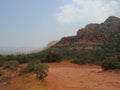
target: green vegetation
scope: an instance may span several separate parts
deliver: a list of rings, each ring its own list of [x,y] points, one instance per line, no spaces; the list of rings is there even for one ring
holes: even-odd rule
[[[6,61],[6,57],[1,55],[0,56],[0,66],[2,66]]]
[[[112,59],[114,58],[106,58],[102,64],[102,68],[105,70],[111,70],[120,69],[120,62],[117,60]]]
[[[47,50],[42,53],[42,58],[41,62],[50,62],[48,63],[53,62],[60,62],[61,60],[61,55],[58,51],[52,50]]]
[[[2,70],[0,68],[0,77],[4,74]]]
[[[19,71],[19,75],[23,75],[27,73],[35,72],[36,74],[36,79],[41,80],[42,80],[47,76],[48,76],[47,72],[48,74],[48,67],[49,69],[48,65],[41,63],[35,63],[31,62],[29,63],[28,63],[26,67],[21,68],[20,73]]]
[[[64,60],[68,60],[74,63],[79,64],[94,64],[101,65],[104,70],[112,69],[116,69],[119,68],[120,56],[120,19],[116,17],[109,17],[106,21],[100,24],[90,24],[81,30],[81,28],[77,33],[77,35],[73,36],[65,37],[60,40],[57,44],[46,50],[40,51],[42,52],[28,54],[10,55],[5,55],[7,56],[0,55],[0,66],[2,66],[5,68],[13,68],[17,67],[18,63],[22,64],[25,63],[30,63],[27,67],[22,68],[20,72],[23,73],[30,72],[34,71],[34,65],[31,63],[35,62],[47,63],[56,62],[60,62]],[[87,32],[86,30],[87,28]],[[108,58],[110,59],[107,59]]]
[[[41,80],[42,80],[47,76],[48,76],[47,72],[48,74],[48,65],[39,63],[40,64],[36,64],[35,67],[36,79]]]
[[[17,69],[17,68],[19,64],[19,62],[17,61],[8,61],[4,63],[3,66],[4,69],[8,68],[11,69]]]
[[[68,60],[74,63],[81,64],[97,64],[102,65],[102,63],[106,58],[107,57],[111,57],[115,58],[114,57],[120,62],[120,51],[117,50],[119,49],[108,49],[110,48],[104,45],[105,46],[100,49],[92,50],[81,49],[81,50],[72,49],[70,50],[65,48],[61,48],[59,47],[53,48],[46,50],[36,53],[34,53],[23,55],[24,54],[20,55],[10,55],[4,56],[0,55],[0,65],[4,67],[4,68],[15,67],[19,64],[17,63],[29,63],[28,66],[21,69],[21,73],[27,72],[31,72],[33,69],[34,65],[31,63],[40,62],[50,62],[48,63],[53,62],[59,62],[63,60]]]
[[[26,67],[21,68],[20,73],[19,71],[19,75],[22,75],[26,73],[34,72],[35,63],[31,62],[29,63],[28,63]]]
[[[75,49],[74,46],[69,46],[72,48],[64,47],[58,47],[60,46],[53,47],[49,49],[36,53],[16,55],[5,55],[7,56],[0,55],[0,66],[3,66],[5,68],[13,68],[17,67],[18,64],[29,63],[28,66],[25,67],[20,70],[20,74],[25,73],[32,72],[34,71],[34,67],[35,63],[39,63],[39,62],[43,63],[60,62],[64,60],[68,60],[72,62],[72,63],[81,64],[95,64],[100,65],[102,66],[104,70],[108,70],[104,67],[107,67],[105,63],[106,63],[106,58],[115,58],[115,61],[120,62],[120,43],[118,39],[117,41],[119,42],[115,43],[116,42],[112,43],[111,44],[111,40],[109,40],[109,42],[104,43],[101,47],[101,48],[93,50],[89,50],[84,48],[80,50]],[[112,36],[111,37],[113,41],[115,39],[113,38],[117,38]],[[117,65],[117,63],[114,64]],[[109,62],[111,62],[110,60]],[[111,70],[111,67],[110,68]]]

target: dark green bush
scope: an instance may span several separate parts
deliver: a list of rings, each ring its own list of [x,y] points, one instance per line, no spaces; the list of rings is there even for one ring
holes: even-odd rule
[[[27,73],[28,72],[26,68],[27,67],[22,67],[19,72],[19,75],[22,75]]]
[[[54,51],[51,50],[47,50],[49,51],[45,51],[42,56],[44,56],[41,58],[44,58],[40,61],[45,62],[50,62],[48,63],[53,62],[60,62],[61,60],[61,54],[59,52],[52,50]]]
[[[4,73],[0,68],[0,75],[1,77]]]
[[[17,69],[17,68],[19,65],[18,61],[7,61],[2,65],[4,69],[6,68],[13,69]]]
[[[89,60],[79,59],[75,59],[71,61],[74,62],[72,63],[84,65],[85,64],[91,64],[91,61]]]
[[[6,62],[5,57],[5,56],[0,55],[0,67]]]
[[[1,60],[0,58],[0,68],[6,61],[5,60]]]
[[[105,70],[111,70],[120,69],[120,62],[111,58],[107,58],[103,61],[102,66],[102,68]]]
[[[31,62],[27,65],[27,67],[26,68],[28,72],[33,72],[34,70],[35,63]]]
[[[26,74],[24,73],[29,73],[34,71],[35,63],[30,62],[26,67],[21,68],[20,73],[19,71],[19,75]]]
[[[39,63],[40,64],[36,64],[35,67],[36,79],[41,80],[42,80],[47,76],[48,76],[47,72],[48,74],[48,67],[49,69],[48,65]]]

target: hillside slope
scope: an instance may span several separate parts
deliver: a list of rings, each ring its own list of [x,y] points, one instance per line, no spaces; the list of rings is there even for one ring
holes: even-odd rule
[[[78,30],[76,35],[75,36],[63,37],[57,44],[52,47],[54,48],[58,47],[60,48],[75,49],[79,50],[84,48],[85,49],[97,49],[102,47],[100,46],[111,45],[116,48],[118,49],[119,48],[120,50],[120,18],[114,16],[110,16],[109,18],[108,16],[108,20],[107,18],[103,23],[99,24],[89,24],[85,26],[86,27]],[[114,45],[115,44],[117,45]]]

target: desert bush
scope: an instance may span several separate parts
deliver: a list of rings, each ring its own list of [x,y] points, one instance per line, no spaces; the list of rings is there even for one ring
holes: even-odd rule
[[[17,69],[17,68],[19,65],[18,61],[7,61],[2,65],[4,69],[6,68],[13,69]]]
[[[4,73],[0,68],[0,78],[3,74],[4,76]]]
[[[80,58],[82,59],[76,59],[72,60],[72,63],[84,65],[85,64],[91,64],[91,62],[88,58],[87,60]]]
[[[22,67],[19,72],[19,75],[23,75],[23,74],[27,73],[27,71],[26,67]]]
[[[34,70],[35,63],[31,62],[26,66],[27,72],[33,72]]]
[[[49,69],[48,65],[39,63],[40,64],[36,64],[35,67],[36,79],[41,80],[43,80],[47,75],[48,77],[48,67]]]
[[[61,54],[58,52],[53,50],[52,52],[52,50],[48,50],[47,52],[47,50],[43,53],[42,57],[43,56],[42,58],[44,58],[40,61],[45,62],[60,62],[61,60]]]
[[[5,56],[0,55],[0,67],[6,62],[5,57]]]
[[[0,60],[0,68],[5,62],[5,60]]]
[[[19,75],[24,75],[22,74],[33,72],[34,71],[35,63],[32,62],[28,63],[29,64],[25,67],[21,68],[20,73],[19,71]]]
[[[105,70],[111,70],[120,69],[120,62],[116,60],[115,60],[112,58],[107,58],[103,61],[102,66],[102,68]]]

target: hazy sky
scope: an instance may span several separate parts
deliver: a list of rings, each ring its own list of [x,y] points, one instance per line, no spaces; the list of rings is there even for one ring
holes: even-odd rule
[[[45,45],[49,42],[54,40],[58,40],[62,37],[71,35],[75,35],[77,30],[80,28],[84,27],[86,24],[91,23],[100,23],[104,21],[108,16],[116,16],[120,17],[120,0],[0,0],[0,47],[40,47]]]

